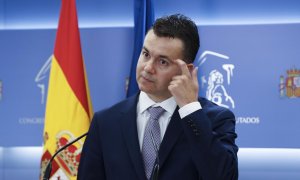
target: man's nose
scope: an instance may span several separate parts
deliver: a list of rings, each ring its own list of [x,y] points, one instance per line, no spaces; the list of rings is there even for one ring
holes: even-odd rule
[[[154,65],[154,60],[150,59],[152,60],[150,60],[147,62],[146,63],[144,69],[146,72],[150,73],[154,73],[155,72]]]

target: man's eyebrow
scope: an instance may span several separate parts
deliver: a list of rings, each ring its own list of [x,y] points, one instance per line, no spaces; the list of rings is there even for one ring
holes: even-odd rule
[[[143,47],[142,49],[143,49],[148,52],[150,51],[144,46]]]
[[[161,58],[163,58],[169,60],[171,60],[168,56],[162,55],[158,56]]]
[[[170,59],[167,55],[159,55],[160,58],[163,58],[168,60],[171,61],[171,57]],[[144,45],[142,49],[146,51],[146,52],[150,52],[149,51]]]

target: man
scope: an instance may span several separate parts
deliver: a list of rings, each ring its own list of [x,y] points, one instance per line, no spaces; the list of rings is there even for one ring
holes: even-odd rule
[[[142,180],[156,178],[160,180],[221,180],[238,179],[237,155],[238,148],[235,144],[235,118],[232,112],[225,108],[218,106],[203,98],[198,98],[198,87],[197,70],[192,63],[199,48],[199,38],[197,28],[193,21],[182,15],[176,14],[157,19],[152,28],[147,33],[137,66],[136,75],[140,93],[121,102],[107,109],[95,113],[90,129],[83,148],[78,175],[78,179],[85,180]]]

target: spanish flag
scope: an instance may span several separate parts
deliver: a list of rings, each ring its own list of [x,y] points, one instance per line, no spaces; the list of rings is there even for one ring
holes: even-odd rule
[[[42,169],[41,177],[43,177],[45,169],[50,159],[55,152],[72,140],[88,131],[92,115],[92,110],[86,74],[82,55],[80,41],[75,0],[62,0],[62,6],[55,44],[54,52],[52,59],[49,82],[46,108],[44,132],[44,147],[41,165]],[[57,155],[52,165],[52,172],[49,179],[76,179],[79,162],[83,143],[82,139]]]

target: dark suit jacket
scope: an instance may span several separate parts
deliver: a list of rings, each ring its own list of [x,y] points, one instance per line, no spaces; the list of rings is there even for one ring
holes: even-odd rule
[[[198,98],[203,108],[181,119],[178,112],[178,106],[172,116],[161,144],[159,151],[160,166],[159,175],[159,180],[196,180],[200,179],[209,180],[222,180],[237,179],[238,175],[237,153],[238,148],[235,144],[235,139],[237,136],[235,132],[235,118],[232,112],[227,109],[220,107],[209,101],[203,98]],[[82,152],[78,173],[78,180],[146,180],[144,170],[142,157],[138,140],[136,120],[137,114],[136,109],[138,94],[109,108],[98,112],[94,115],[87,138],[86,138]]]

